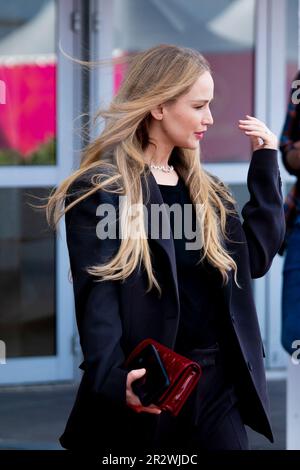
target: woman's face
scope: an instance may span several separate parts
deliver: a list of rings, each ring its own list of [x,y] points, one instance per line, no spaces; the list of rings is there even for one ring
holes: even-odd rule
[[[161,106],[162,112],[162,118],[160,122],[164,138],[173,146],[192,149],[197,148],[204,135],[200,132],[205,132],[208,126],[213,124],[213,120],[209,105],[213,98],[214,88],[214,83],[210,73],[206,71],[202,73],[192,87],[189,92],[179,98],[173,103]]]

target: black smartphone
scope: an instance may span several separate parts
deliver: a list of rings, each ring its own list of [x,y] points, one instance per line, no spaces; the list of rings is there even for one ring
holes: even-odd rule
[[[154,345],[148,344],[130,363],[128,366],[128,370],[145,368],[146,372],[143,377],[132,382],[132,390],[140,399],[143,406],[147,406],[156,401],[170,384],[170,381],[168,375],[157,350]]]

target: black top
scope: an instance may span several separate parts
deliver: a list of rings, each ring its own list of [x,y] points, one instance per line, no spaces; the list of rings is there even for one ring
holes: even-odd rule
[[[170,210],[170,224],[173,236],[176,256],[176,261],[180,302],[180,320],[175,347],[175,351],[182,352],[195,348],[204,348],[215,343],[218,339],[218,315],[225,311],[219,312],[222,307],[221,285],[222,277],[219,271],[211,266],[206,260],[196,265],[202,254],[201,242],[198,249],[191,249],[185,244],[195,242],[196,236],[192,237],[190,232],[196,233],[196,211],[190,200],[188,189],[180,176],[176,185],[168,185],[158,184],[164,203],[170,207],[175,203],[179,203],[182,209],[182,217],[175,218],[177,231],[182,226],[182,238],[180,232],[175,234],[178,238],[174,238],[174,212]],[[190,205],[188,210],[186,204]]]

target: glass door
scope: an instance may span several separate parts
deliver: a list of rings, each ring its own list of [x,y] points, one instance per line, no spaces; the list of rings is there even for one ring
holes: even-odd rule
[[[286,103],[286,73],[291,76],[296,66],[298,1],[264,0],[203,0],[199,9],[199,0],[165,0],[161,2],[154,0],[90,0],[92,23],[103,27],[93,27],[91,37],[92,51],[96,59],[125,56],[160,43],[171,43],[199,49],[209,61],[214,72],[215,90],[215,99],[211,107],[215,122],[201,144],[201,159],[206,168],[230,186],[241,210],[250,197],[246,182],[251,156],[250,142],[238,129],[237,121],[247,114],[254,115],[265,122],[276,134],[280,134],[284,119]],[[281,318],[280,300],[282,279],[282,260],[277,254],[267,275],[253,281],[254,296],[266,353],[265,365],[270,369],[284,370],[286,362],[280,342]],[[93,71],[90,109],[95,111],[100,104],[108,103],[118,88],[124,72],[122,64],[111,68],[101,67]],[[282,167],[280,155],[278,161],[281,172],[284,193],[291,179]],[[289,25],[286,49],[285,44],[286,20]],[[285,61],[288,56],[287,67]]]
[[[202,161],[207,170],[218,176],[230,186],[237,200],[240,211],[249,197],[246,183],[251,154],[250,141],[239,131],[237,121],[247,114],[255,114],[262,119],[266,118],[265,108],[266,97],[263,86],[266,66],[264,44],[262,34],[267,14],[266,1],[244,0],[202,0],[200,9],[198,0],[165,0],[161,2],[154,0],[116,0],[109,2],[97,0],[101,24],[105,22],[105,28],[95,32],[93,36],[99,38],[93,41],[98,45],[97,57],[102,58],[124,56],[160,43],[170,43],[194,48],[202,52],[212,66],[215,84],[215,99],[211,106],[215,125],[210,129],[201,145]],[[124,71],[122,65],[117,65],[110,72],[101,67],[95,81],[95,102],[107,103],[119,87]],[[266,315],[265,278],[252,282],[263,339],[268,342]]]
[[[71,1],[36,0],[31,2],[13,1],[3,3],[0,14],[0,73],[1,93],[0,116],[0,287],[0,339],[5,346],[5,362],[0,365],[0,384],[24,383],[70,379],[73,375],[73,368],[71,344],[73,333],[72,288],[67,277],[68,266],[63,235],[58,236],[48,228],[44,212],[32,208],[31,204],[39,204],[37,197],[45,197],[54,186],[69,172],[72,162],[60,157],[68,144],[68,136],[61,142],[62,122],[72,121],[66,114],[70,106],[67,101],[64,108],[61,100],[70,98],[62,93],[63,80],[68,80],[68,72],[61,58],[57,53],[58,36],[66,36],[68,11],[71,7]],[[65,70],[64,79],[60,67]]]

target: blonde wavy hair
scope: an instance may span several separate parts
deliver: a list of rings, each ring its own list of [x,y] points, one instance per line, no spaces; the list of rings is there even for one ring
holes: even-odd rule
[[[188,92],[200,75],[206,71],[211,72],[210,66],[202,54],[193,49],[171,45],[161,44],[127,58],[129,67],[119,90],[107,109],[98,109],[95,119],[104,118],[105,125],[103,131],[83,149],[80,168],[63,181],[51,194],[45,207],[48,223],[56,229],[60,218],[75,205],[97,191],[102,190],[126,195],[120,217],[126,233],[132,233],[131,227],[130,206],[142,203],[141,175],[147,176],[150,170],[143,157],[143,152],[150,141],[148,132],[151,115],[150,110],[162,103],[173,102],[182,95]],[[228,188],[218,179],[203,169],[199,151],[176,147],[176,154],[172,153],[173,163],[178,174],[183,178],[188,189],[192,203],[201,205],[202,209],[200,224],[203,247],[201,262],[206,258],[209,263],[220,271],[224,284],[228,282],[228,271],[233,269],[235,282],[240,287],[237,281],[237,265],[223,245],[223,240],[228,238],[225,230],[228,213],[237,213],[232,206],[236,202]],[[143,212],[140,212],[133,225],[138,228],[139,238],[122,238],[118,251],[107,263],[88,267],[86,271],[98,281],[111,280],[125,280],[142,263],[148,276],[148,293],[155,285],[161,296],[162,290],[153,273],[150,250],[146,235]],[[92,170],[91,189],[77,198],[66,207],[64,203],[71,185],[79,178]],[[100,169],[105,169],[103,174]]]

